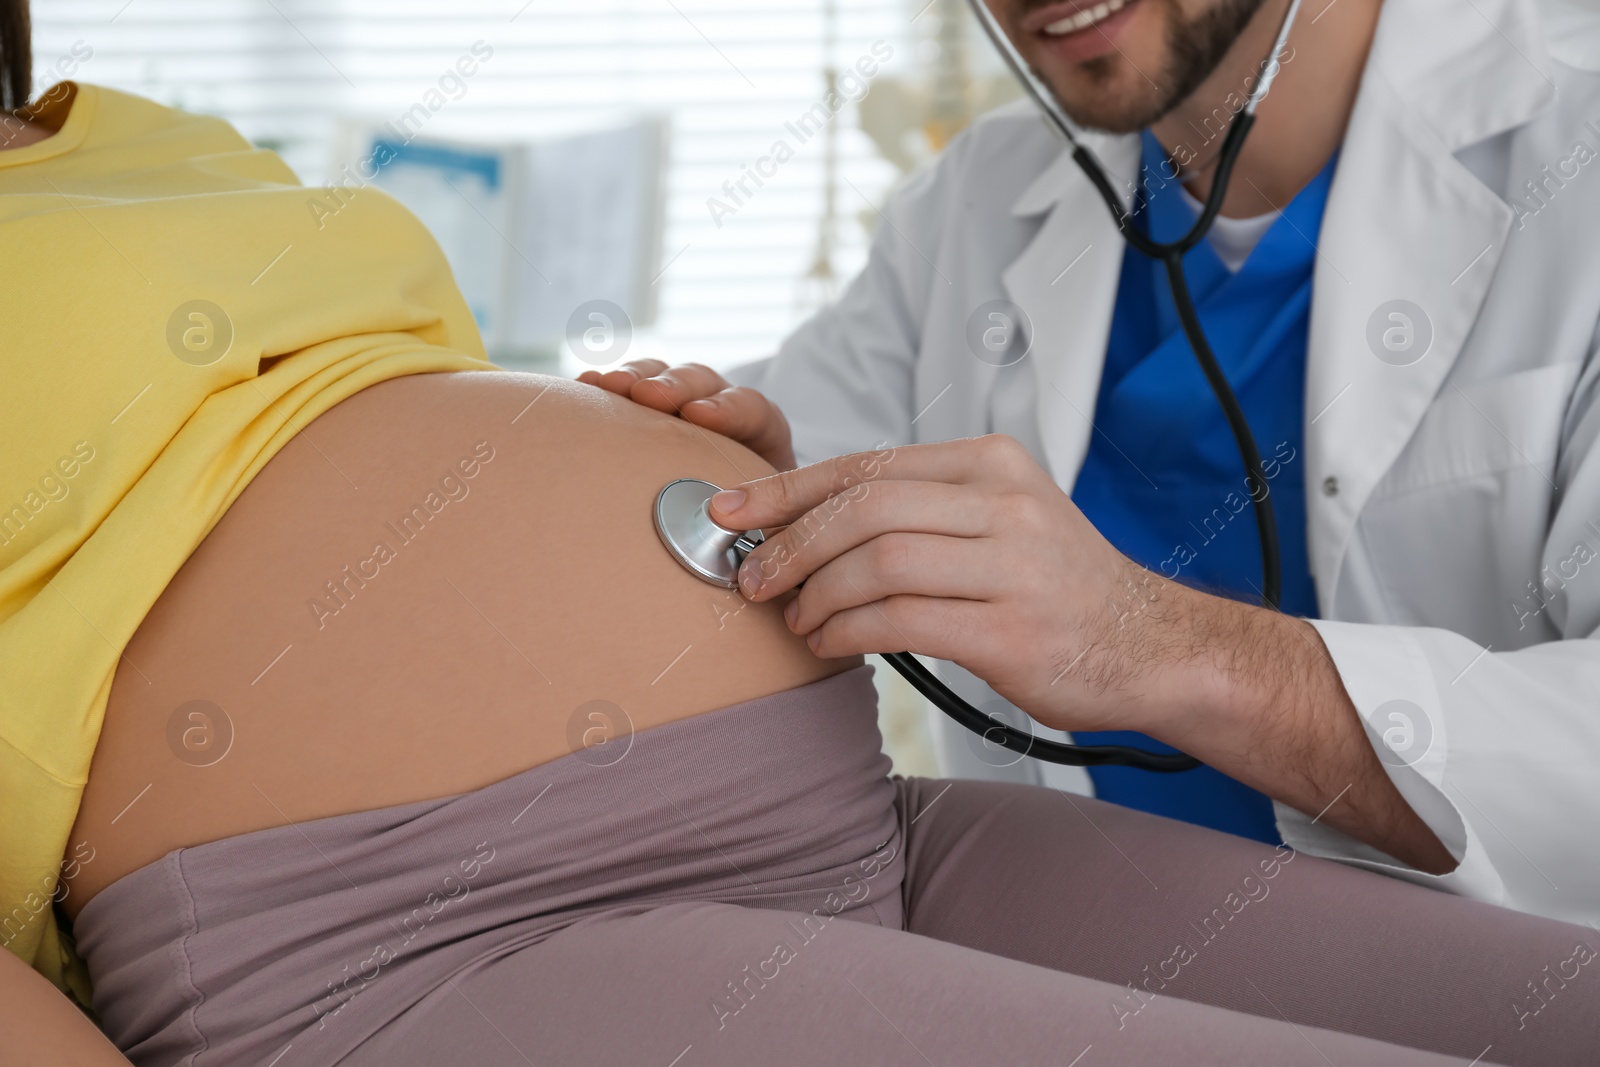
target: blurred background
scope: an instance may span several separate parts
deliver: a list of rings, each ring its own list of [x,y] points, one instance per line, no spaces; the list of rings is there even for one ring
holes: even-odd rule
[[[959,0],[474,0],[34,0],[34,46],[38,89],[67,76],[134,92],[177,107],[225,117],[253,142],[277,151],[307,184],[380,185],[408,202],[440,237],[497,359],[575,373],[621,353],[570,349],[564,326],[581,302],[606,298],[623,308],[632,327],[627,353],[726,366],[763,355],[860,268],[878,207],[895,183],[1010,87]]]
[[[437,0],[33,0],[36,94],[65,77],[117,88],[230,121],[252,142],[278,152],[308,186],[326,186],[311,214],[336,214],[342,198],[370,183],[397,196],[423,218],[443,246],[497,363],[564,375],[644,356],[724,367],[764,356],[859,271],[881,206],[903,175],[929,159],[975,116],[1016,94],[960,0]],[[934,773],[921,700],[880,663],[887,745],[901,773]]]

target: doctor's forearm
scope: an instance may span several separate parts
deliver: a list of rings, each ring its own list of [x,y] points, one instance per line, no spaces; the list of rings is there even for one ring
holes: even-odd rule
[[[1455,868],[1456,860],[1400,794],[1378,758],[1319,634],[1304,620],[1174,586],[1172,601],[1159,624],[1180,626],[1189,633],[1191,654],[1162,684],[1169,696],[1159,702],[1174,711],[1155,734],[1237,779],[1419,870],[1439,875]]]

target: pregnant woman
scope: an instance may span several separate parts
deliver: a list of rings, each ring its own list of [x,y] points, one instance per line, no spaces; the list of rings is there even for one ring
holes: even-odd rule
[[[88,85],[65,85],[15,118],[0,163],[0,226],[8,263],[0,411],[0,941],[0,1062],[230,1065],[996,1063],[1561,1063],[1600,1041],[1594,934],[1050,790],[890,777],[867,666],[815,659],[772,604],[754,605],[692,579],[657,544],[648,515],[657,488],[677,476],[731,484],[772,470],[742,446],[585,385],[492,369],[439,251],[420,224],[377,190],[312,191],[224,124]]]

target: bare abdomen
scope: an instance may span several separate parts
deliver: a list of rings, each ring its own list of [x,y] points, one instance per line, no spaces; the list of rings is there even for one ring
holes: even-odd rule
[[[172,581],[129,644],[115,681],[69,856],[80,860],[65,904],[71,915],[100,888],[171,850],[267,827],[466,792],[600,741],[814,681],[857,661],[819,662],[781,622],[781,603],[754,607],[681,571],[656,542],[649,511],[657,490],[671,478],[690,476],[727,484],[770,472],[762,460],[730,441],[576,383],[530,375],[481,373],[415,376],[381,383],[325,413],[266,466]]]

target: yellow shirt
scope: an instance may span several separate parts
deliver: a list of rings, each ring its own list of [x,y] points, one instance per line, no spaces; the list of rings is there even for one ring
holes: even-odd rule
[[[63,861],[122,650],[174,574],[266,461],[315,417],[366,386],[409,373],[488,368],[478,331],[437,245],[418,219],[375,189],[304,188],[276,154],[253,147],[228,124],[96,86],[67,84],[37,115],[58,132],[36,145],[0,152],[0,615],[0,942],[87,1005],[87,975],[56,928],[51,901],[71,863]]]

